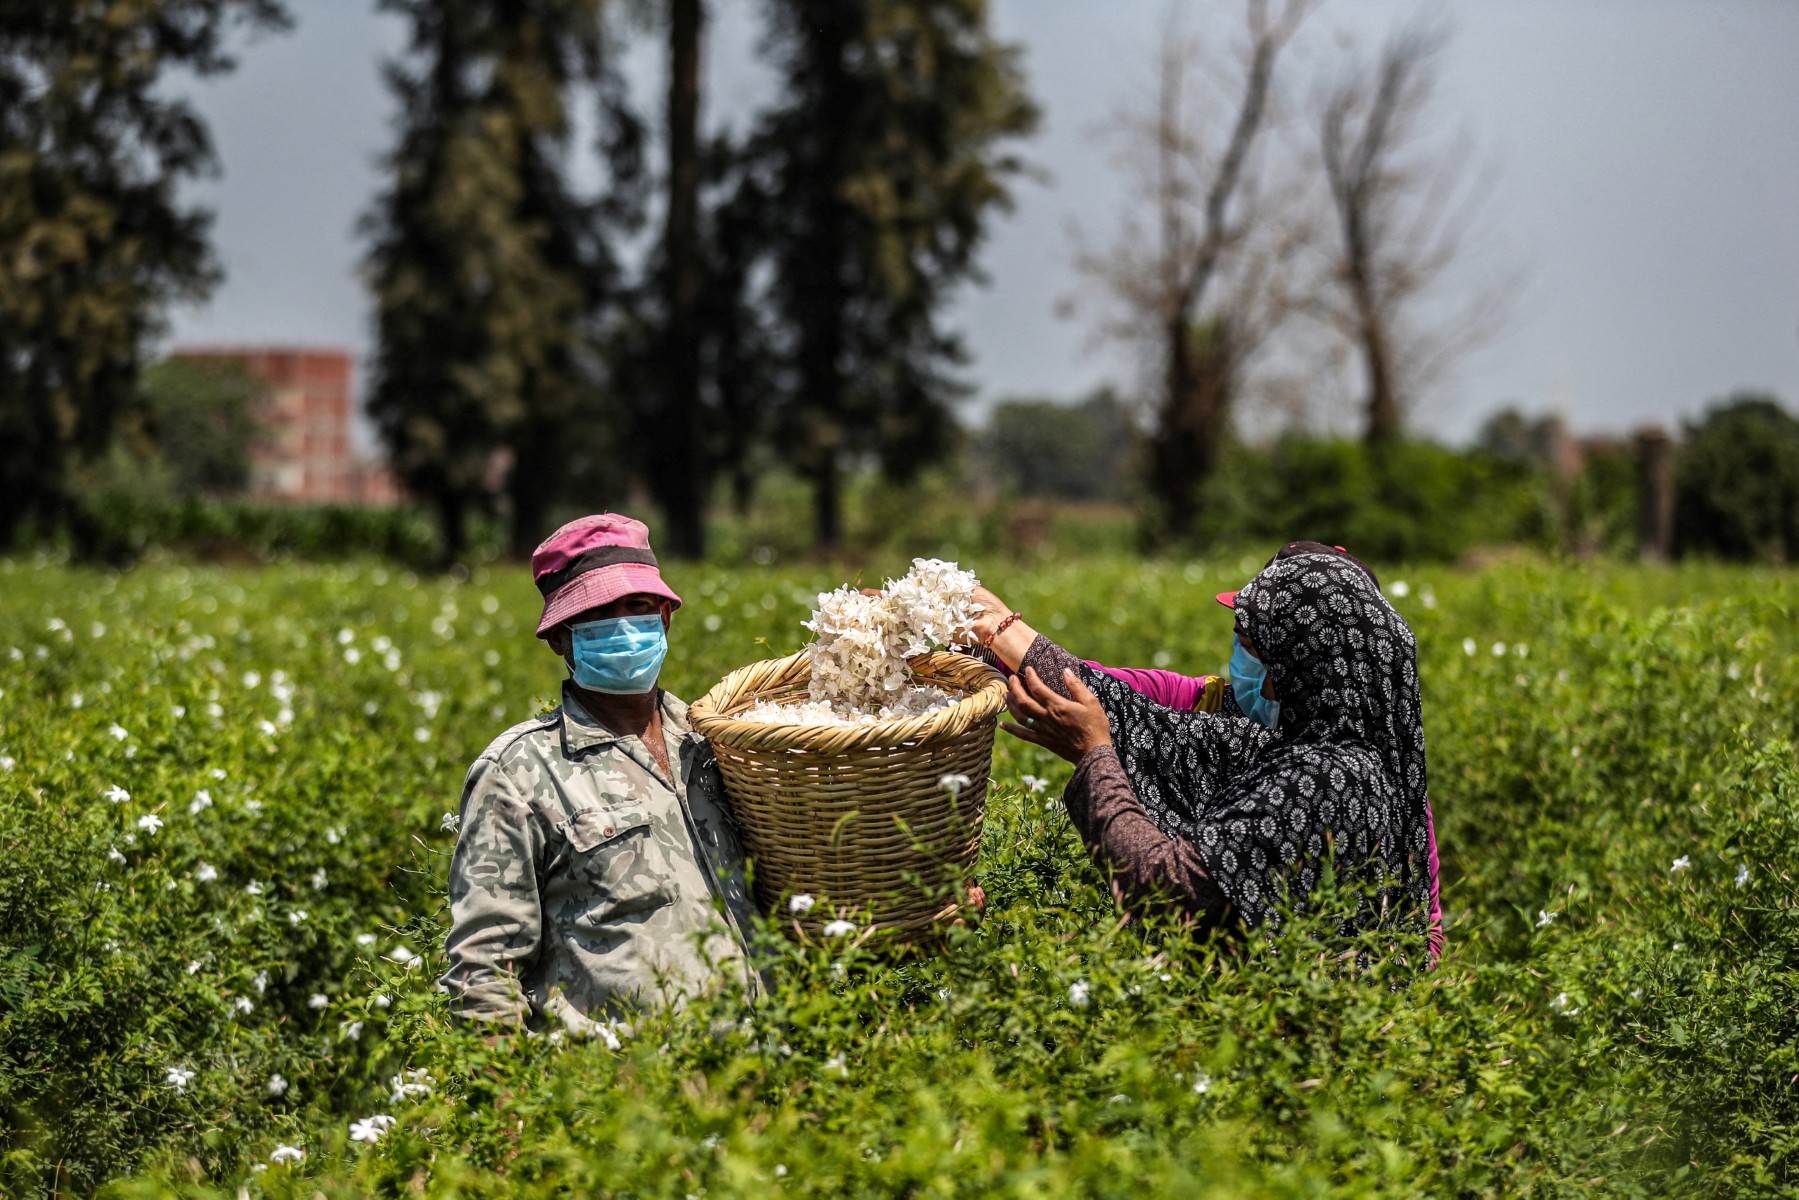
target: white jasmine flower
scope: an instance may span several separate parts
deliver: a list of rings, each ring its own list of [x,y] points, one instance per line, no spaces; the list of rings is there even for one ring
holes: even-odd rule
[[[1640,986],[1632,989],[1629,994],[1631,999],[1636,1000],[1640,1000],[1643,994],[1643,990]]]
[[[392,961],[401,965],[408,969],[414,969],[423,964],[422,957],[403,945],[396,945],[387,957]]]
[[[211,776],[217,781],[224,781],[227,777],[227,772],[222,768],[215,768],[210,771]]]
[[[173,705],[171,708],[171,713],[174,718],[178,720],[184,718],[186,713],[186,707],[183,705]]]
[[[1474,638],[1468,637],[1463,640],[1462,647],[1466,655],[1471,656],[1476,654],[1478,647]]]
[[[307,1004],[309,1009],[317,1010],[321,1010],[328,1006],[329,1002],[329,998],[323,993],[314,993],[309,996]]]
[[[84,706],[84,697],[82,693],[78,691],[71,694],[69,701],[70,707],[79,709]]]
[[[280,1144],[270,1155],[270,1162],[276,1165],[301,1161],[305,1155],[304,1150],[295,1146]]]
[[[213,800],[208,789],[199,789],[190,803],[189,808],[190,815],[195,815],[213,805]]]
[[[852,922],[842,919],[836,919],[826,924],[823,928],[822,932],[825,937],[836,938],[852,935],[857,932],[857,926]]]
[[[291,926],[297,926],[304,922],[308,917],[307,911],[303,909],[296,909],[289,912],[288,917]]]
[[[391,1006],[392,1000],[392,995],[385,993],[375,995],[373,1002],[377,1008],[385,1009]]]
[[[1539,910],[1538,919],[1536,923],[1536,928],[1543,928],[1549,926],[1560,914],[1543,910]]]
[[[432,1094],[433,1081],[428,1070],[422,1069],[406,1071],[391,1077],[390,1085],[393,1089],[390,1102],[397,1103],[407,1099],[427,1097]]]
[[[366,947],[374,945],[377,940],[376,935],[369,933],[357,934],[354,940],[357,945]]]
[[[271,1097],[282,1097],[289,1088],[289,1082],[278,1073],[271,1075],[265,1086],[267,1092]]]
[[[136,823],[138,828],[154,835],[164,824],[163,820],[152,812],[139,817]]]
[[[259,994],[264,994],[269,980],[268,972],[265,968],[264,970],[259,970],[253,979],[253,984],[256,988]]]
[[[1505,642],[1495,642],[1491,649],[1493,656],[1498,657],[1502,657],[1506,654],[1507,648]]]
[[[356,665],[361,660],[361,654],[359,650],[353,646],[345,649],[342,656],[345,663],[351,665]]]
[[[445,812],[442,816],[440,822],[440,831],[455,832],[459,829],[460,817],[457,813]]]
[[[324,890],[328,885],[328,876],[326,870],[322,867],[315,871],[310,880],[312,887],[316,890]]]
[[[325,837],[328,844],[335,845],[339,844],[342,840],[343,832],[340,827],[327,827],[325,833]]]
[[[802,915],[808,912],[814,907],[816,902],[812,895],[804,893],[798,893],[789,898],[788,907],[791,914]]]
[[[939,1000],[947,1003],[952,997],[952,992],[950,988],[946,987],[940,987],[937,992]]]
[[[108,732],[115,740],[122,741],[127,740],[130,736],[128,731],[117,723],[110,724]]]
[[[1031,794],[1038,794],[1044,791],[1048,786],[1048,780],[1030,774],[1026,774],[1020,777],[1024,785]]]
[[[115,847],[109,848],[108,856],[109,860],[115,863],[124,864],[129,860]]]
[[[565,1040],[565,1035],[563,1030],[559,1029],[554,1029],[548,1033],[546,1039],[548,1043],[553,1046],[561,1046]]]
[[[263,801],[255,799],[248,799],[244,801],[242,806],[245,812],[253,816],[260,814],[263,808]]]
[[[239,997],[234,998],[232,1007],[237,1011],[246,1015],[254,1011],[255,1006],[253,1001],[245,997]]]
[[[0,770],[12,771],[16,765],[16,760],[13,756],[7,755],[0,755]]]
[[[1741,864],[1735,876],[1735,887],[1740,890],[1746,887],[1750,881],[1751,877],[1750,869],[1747,864]]]
[[[1202,1095],[1207,1094],[1211,1090],[1212,1082],[1209,1076],[1203,1072],[1196,1074],[1193,1086],[1194,1093]]]
[[[197,865],[195,873],[196,880],[203,883],[215,881],[218,876],[217,868],[203,861]]]
[[[846,1055],[839,1053],[827,1060],[824,1066],[827,1071],[836,1071],[842,1077],[847,1078],[849,1073],[847,1067]]]
[[[242,684],[247,689],[255,689],[261,684],[261,675],[257,672],[252,670],[244,673],[242,677]]]
[[[957,773],[943,775],[939,781],[939,787],[949,792],[954,797],[959,796],[960,792],[971,785],[972,781],[968,775]]]
[[[198,960],[190,960],[185,972],[191,976],[197,974],[202,968],[202,963]]]
[[[774,1174],[776,1178],[785,1177],[788,1172],[788,1169],[785,1164],[777,1164],[774,1169]]]
[[[1087,980],[1081,979],[1071,984],[1068,990],[1070,1002],[1076,1007],[1085,1007],[1089,1004],[1090,990],[1090,985]]]
[[[258,727],[265,736],[274,736],[278,731],[277,726],[270,720],[265,718],[258,721]]]
[[[387,1114],[376,1114],[350,1124],[349,1133],[351,1140],[372,1145],[378,1142],[381,1138],[395,1123],[395,1119]]]
[[[415,741],[421,744],[427,742],[431,739],[431,731],[426,727],[420,726],[414,728],[413,737]]]
[[[222,718],[224,714],[224,710],[222,705],[215,701],[207,705],[207,714],[216,720]]]
[[[1690,857],[1684,855],[1675,859],[1670,868],[1670,873],[1677,873],[1690,869]]]
[[[165,1075],[165,1082],[179,1092],[183,1091],[194,1077],[195,1073],[184,1066],[173,1066],[168,1069]]]
[[[353,642],[355,637],[354,631],[346,627],[341,629],[336,636],[339,644],[346,646]]]
[[[253,897],[262,894],[264,889],[258,881],[252,880],[245,887],[245,892]]]
[[[355,1041],[359,1040],[366,1023],[362,1020],[353,1020],[345,1023],[341,1026],[342,1035],[348,1040]]]
[[[130,800],[130,793],[121,786],[114,784],[103,793],[103,797],[116,804]]]
[[[1394,580],[1388,585],[1387,590],[1390,595],[1395,598],[1405,598],[1410,592],[1409,584],[1403,580]]]
[[[1551,1002],[1550,1007],[1556,1011],[1571,1016],[1580,1012],[1579,1008],[1570,1006],[1570,998],[1566,992],[1559,992]]]

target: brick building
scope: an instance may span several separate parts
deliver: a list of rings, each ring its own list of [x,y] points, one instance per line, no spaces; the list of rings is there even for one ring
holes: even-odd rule
[[[354,411],[352,357],[345,351],[288,347],[177,348],[172,357],[188,361],[236,361],[267,385],[259,413],[266,435],[252,454],[251,495],[300,503],[393,504],[401,497],[397,481],[385,464],[356,455],[350,434]]]

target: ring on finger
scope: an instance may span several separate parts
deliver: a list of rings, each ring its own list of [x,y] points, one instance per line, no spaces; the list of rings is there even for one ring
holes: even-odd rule
[[[1022,718],[1023,725],[1027,728],[1034,728],[1037,720],[1032,716],[1026,716]]]

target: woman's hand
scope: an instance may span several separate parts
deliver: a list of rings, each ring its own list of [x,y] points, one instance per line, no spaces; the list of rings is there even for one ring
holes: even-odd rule
[[[1021,739],[1044,747],[1071,763],[1077,763],[1093,749],[1111,744],[1109,721],[1097,698],[1071,670],[1062,672],[1070,695],[1064,697],[1041,681],[1032,667],[1009,679],[1008,710],[1018,724],[1003,724],[1002,728]]]
[[[971,627],[977,643],[984,644],[992,637],[1000,622],[1012,612],[999,597],[986,587],[977,585],[972,594],[972,600],[983,608]]]

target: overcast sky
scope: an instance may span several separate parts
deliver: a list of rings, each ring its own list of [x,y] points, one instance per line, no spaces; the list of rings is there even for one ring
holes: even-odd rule
[[[1460,440],[1500,403],[1563,413],[1582,431],[1614,431],[1695,414],[1707,401],[1739,388],[1769,389],[1799,409],[1799,4],[1788,0],[1467,0],[1457,5],[1439,101],[1442,120],[1467,134],[1493,181],[1481,232],[1486,255],[1523,280],[1503,329],[1427,399],[1416,419],[1427,431]],[[378,158],[390,141],[392,106],[379,77],[379,62],[400,48],[403,30],[366,0],[290,0],[296,28],[245,46],[236,75],[191,89],[215,136],[223,174],[191,194],[216,210],[215,243],[228,277],[205,306],[174,314],[176,343],[298,343],[368,350],[370,307],[357,270],[362,248],[355,226],[378,186]],[[1018,185],[1016,211],[996,221],[982,261],[991,281],[959,298],[954,317],[971,347],[978,403],[1019,394],[1075,397],[1102,383],[1131,384],[1131,359],[1095,345],[1080,320],[1057,316],[1058,300],[1078,290],[1069,227],[1104,239],[1130,196],[1100,137],[1108,121],[1139,94],[1170,11],[1166,0],[993,0],[999,34],[1024,45],[1027,80],[1045,115],[1026,152],[1045,179]],[[754,55],[758,7],[754,0],[712,0],[706,118],[726,121],[753,112],[768,86]],[[1337,0],[1324,15],[1371,44],[1418,8],[1379,0]],[[1181,17],[1195,32],[1229,31],[1239,0],[1187,0]],[[659,61],[648,38],[631,65],[651,104],[660,105]]]

